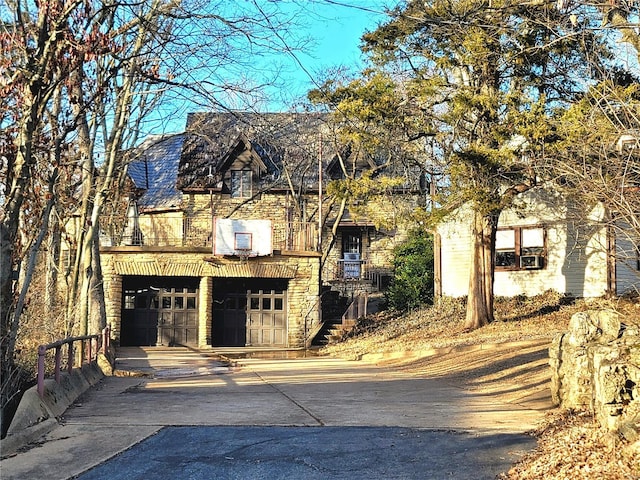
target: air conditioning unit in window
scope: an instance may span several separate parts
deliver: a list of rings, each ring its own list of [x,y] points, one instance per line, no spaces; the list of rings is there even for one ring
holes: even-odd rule
[[[543,260],[542,256],[538,255],[524,255],[520,257],[520,268],[527,269],[539,269],[543,267]]]
[[[636,134],[624,134],[619,137],[616,146],[616,148],[619,153],[626,153],[631,150],[635,150],[637,151],[640,146],[640,137]]]

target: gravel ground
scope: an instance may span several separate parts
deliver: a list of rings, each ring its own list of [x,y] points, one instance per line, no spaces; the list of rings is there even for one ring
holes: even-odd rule
[[[496,301],[496,322],[472,332],[463,331],[464,307],[462,302],[449,300],[437,306],[417,310],[403,315],[391,312],[382,312],[359,321],[355,328],[338,342],[323,348],[323,353],[354,360],[370,354],[412,352],[402,360],[388,360],[393,367],[454,379],[466,388],[505,392],[514,401],[548,404],[549,390],[548,345],[554,336],[565,331],[572,314],[579,311],[601,308],[614,308],[626,314],[625,318],[640,324],[640,303],[628,301],[575,301],[551,293],[538,297],[530,298],[500,299]],[[640,445],[631,446],[600,428],[589,413],[554,409],[549,412],[543,424],[531,434],[538,438],[538,448],[501,476],[501,480],[561,479],[610,480],[640,480]],[[472,347],[480,345],[493,347],[480,349]]]

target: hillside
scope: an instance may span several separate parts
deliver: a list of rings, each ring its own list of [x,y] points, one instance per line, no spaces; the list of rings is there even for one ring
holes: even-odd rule
[[[549,391],[548,344],[554,336],[565,331],[572,315],[579,311],[602,308],[613,308],[625,314],[627,323],[640,323],[640,303],[628,301],[576,301],[550,293],[532,298],[497,299],[496,304],[496,322],[478,330],[466,333],[463,328],[464,306],[462,302],[449,300],[437,306],[414,311],[403,315],[385,312],[360,320],[354,329],[339,342],[325,347],[323,353],[348,358],[382,359],[396,368],[419,371],[430,375],[447,377],[467,388],[500,391],[518,403],[527,402],[535,409],[535,404],[548,405]],[[548,412],[544,422],[532,434],[538,437],[538,448],[502,476],[502,480],[561,479],[640,479],[640,452],[630,453],[620,441],[597,427],[591,415],[584,412],[569,412],[553,409]]]

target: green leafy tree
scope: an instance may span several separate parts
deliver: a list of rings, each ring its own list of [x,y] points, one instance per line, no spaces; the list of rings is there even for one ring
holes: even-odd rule
[[[363,51],[368,54],[374,66],[350,84],[327,84],[320,92],[327,103],[338,98],[337,110],[352,113],[357,125],[364,126],[362,111],[368,112],[370,124],[377,114],[377,128],[367,129],[363,139],[379,136],[377,129],[391,129],[402,162],[411,159],[427,171],[433,169],[443,174],[445,181],[440,187],[437,204],[441,207],[432,212],[431,219],[436,221],[462,205],[469,205],[473,213],[471,221],[473,243],[466,318],[466,328],[475,329],[493,321],[493,292],[495,237],[499,215],[516,196],[537,184],[536,167],[556,138],[551,121],[556,111],[566,107],[584,91],[588,82],[597,80],[603,69],[595,69],[587,60],[593,58],[604,65],[610,57],[606,41],[599,36],[599,20],[591,7],[578,5],[575,9],[586,12],[579,24],[550,2],[522,2],[471,0],[406,1],[389,12],[390,20],[363,37]],[[364,96],[363,82],[369,85],[385,85],[386,95]],[[356,108],[365,99],[369,108]]]
[[[393,262],[393,277],[390,285],[385,295],[389,306],[398,310],[408,310],[433,301],[434,262],[433,253],[433,237],[421,229],[412,231],[407,240],[395,248]]]
[[[405,174],[414,160],[400,146],[404,117],[398,110],[398,105],[402,98],[398,93],[396,84],[386,76],[370,71],[361,78],[350,82],[344,78],[328,80],[322,87],[309,92],[308,98],[316,106],[325,106],[331,113],[333,131],[330,140],[333,144],[333,150],[339,152],[336,159],[340,169],[340,178],[332,181],[327,185],[326,194],[333,208],[327,209],[327,218],[342,218],[346,211],[354,218],[365,218],[382,228],[394,228],[399,224],[410,221],[413,205],[397,201],[399,191],[411,190]],[[334,221],[331,242],[335,241],[339,222]],[[323,265],[331,248],[330,243],[323,253]]]

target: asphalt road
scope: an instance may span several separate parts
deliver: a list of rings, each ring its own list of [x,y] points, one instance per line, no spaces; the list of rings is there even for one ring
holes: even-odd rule
[[[60,420],[60,426],[30,448],[0,462],[0,477],[4,480],[33,478],[64,479],[240,479],[315,478],[492,479],[535,446],[535,440],[524,434],[542,418],[544,412],[508,400],[507,393],[471,391],[444,378],[428,378],[419,374],[330,358],[271,359],[249,358],[232,368],[223,367],[213,356],[194,351],[122,350],[118,368],[152,372],[153,378],[109,377],[78,400]]]
[[[516,460],[518,453],[532,447],[530,438],[512,434],[476,435],[469,433],[390,427],[167,427],[129,450],[79,476],[79,480],[186,479],[288,479],[351,479],[444,479],[471,480],[492,479]]]

